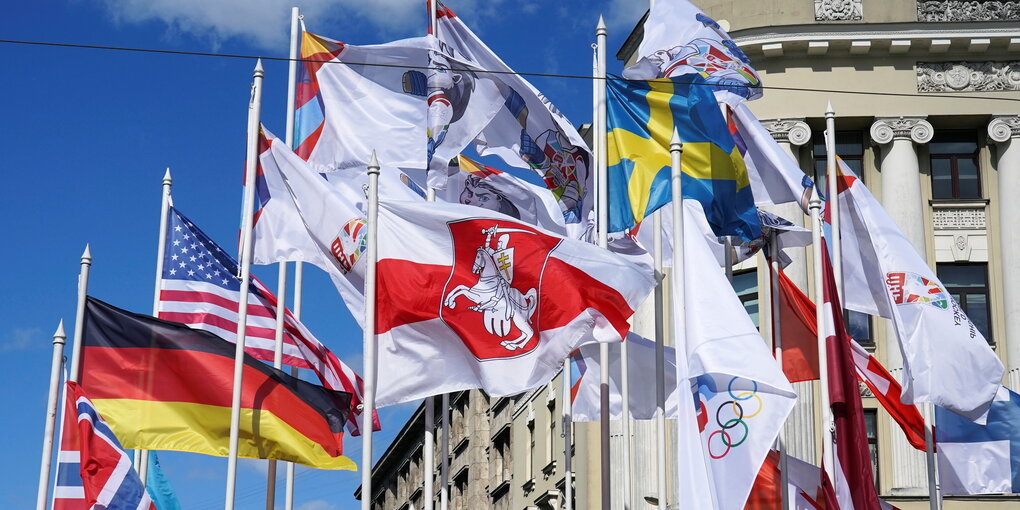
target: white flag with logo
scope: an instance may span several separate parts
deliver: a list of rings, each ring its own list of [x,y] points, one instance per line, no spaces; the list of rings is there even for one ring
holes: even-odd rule
[[[684,235],[685,281],[681,284],[673,272],[673,289],[683,287],[686,297],[686,330],[676,348],[677,377],[679,385],[678,454],[679,508],[722,509],[743,508],[759,470],[796,400],[795,393],[722,272],[695,222],[685,216]],[[672,306],[675,317],[681,313],[674,298]]]
[[[870,192],[845,164],[840,161],[839,199],[846,308],[890,318],[897,330],[904,366],[902,399],[904,403],[929,402],[983,424],[992,401],[999,389],[1004,367],[984,338],[895,223]]]
[[[790,154],[783,150],[768,131],[746,105],[742,103],[731,109],[731,118],[735,129],[734,138],[747,166],[748,175],[755,200],[757,206],[797,202],[806,213],[814,190],[813,180],[805,174]]]

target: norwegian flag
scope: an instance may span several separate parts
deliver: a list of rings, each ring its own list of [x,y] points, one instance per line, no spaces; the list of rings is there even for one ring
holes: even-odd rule
[[[67,417],[75,416],[77,424],[77,433],[80,443],[80,471],[84,500],[84,507],[94,510],[156,510],[142,482],[132,466],[131,460],[109,427],[77,384],[70,381],[66,383]]]
[[[53,496],[53,510],[82,510],[86,509],[84,492],[80,470],[80,448],[77,427],[77,419],[69,400],[63,414],[59,448],[57,458],[56,480]]]
[[[179,211],[171,207],[169,211],[163,270],[160,286],[159,318],[176,322],[211,332],[230,342],[236,342],[240,281],[237,262]],[[360,435],[359,421],[363,384],[362,378],[321,343],[290,311],[286,310],[282,361],[286,365],[313,370],[326,388],[352,393],[352,415],[346,423],[352,436]],[[248,298],[248,319],[245,342],[247,353],[260,360],[272,362],[274,358],[276,318],[278,301],[275,295],[256,278],[252,277]],[[373,414],[373,430],[381,430],[378,415]]]

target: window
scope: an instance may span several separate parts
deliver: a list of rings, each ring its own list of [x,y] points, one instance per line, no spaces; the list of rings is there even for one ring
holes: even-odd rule
[[[742,304],[756,326],[759,327],[759,304],[757,271],[753,269],[734,273],[732,285]]]
[[[987,263],[938,263],[936,270],[939,278],[945,286],[949,294],[953,297],[976,328],[985,338],[989,344],[993,343],[990,327],[991,323],[987,269]]]
[[[555,400],[550,400],[548,406],[549,413],[548,434],[546,440],[546,457],[545,461],[547,465],[552,463],[555,457],[555,453],[554,448],[556,432],[556,423],[557,421]],[[552,391],[551,386],[547,391]]]
[[[844,309],[844,316],[846,329],[850,336],[856,340],[864,347],[873,348],[875,345],[871,327],[871,317],[867,314],[851,310]]]
[[[858,177],[863,177],[863,158],[864,152],[863,133],[859,131],[836,131],[836,153]],[[814,176],[816,183],[826,183],[827,155],[824,132],[817,132],[813,134]],[[821,189],[826,190],[826,186],[822,184]]]
[[[869,452],[871,459],[873,480],[877,490],[879,475],[877,428],[877,409],[863,409]]]
[[[932,195],[934,199],[972,199],[981,198],[981,190],[980,173],[978,167],[978,146],[975,133],[968,131],[947,131],[936,134],[929,146],[932,186]]]
[[[534,472],[533,468],[534,460],[535,438],[535,423],[533,418],[527,422],[527,442],[528,444],[526,452],[525,463],[526,465],[525,482],[534,478]]]

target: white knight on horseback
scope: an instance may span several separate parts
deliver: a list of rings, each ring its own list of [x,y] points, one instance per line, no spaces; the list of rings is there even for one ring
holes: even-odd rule
[[[508,246],[511,233],[534,234],[526,230],[511,228],[500,229],[497,224],[481,231],[487,235],[484,244],[478,248],[472,268],[473,273],[479,275],[478,282],[473,286],[459,285],[446,296],[444,304],[451,309],[456,308],[458,297],[463,296],[475,303],[469,310],[482,312],[484,326],[489,333],[501,338],[510,334],[513,325],[521,332],[518,337],[499,342],[503,347],[511,351],[525,348],[534,335],[531,319],[536,307],[538,298],[536,289],[532,288],[523,293],[512,286],[514,248]],[[496,247],[492,246],[493,237],[497,235]]]

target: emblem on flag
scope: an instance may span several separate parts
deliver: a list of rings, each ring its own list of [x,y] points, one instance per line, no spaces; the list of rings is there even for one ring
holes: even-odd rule
[[[504,221],[498,223],[491,219],[470,219],[448,223],[454,244],[455,260],[451,275],[443,291],[444,296],[439,315],[445,323],[450,326],[478,359],[506,358],[529,352],[537,346],[535,314],[537,310],[541,277],[550,253],[560,241],[524,224]],[[474,304],[460,308],[458,301],[462,296]],[[523,266],[521,271],[514,271],[517,265]]]
[[[363,255],[367,248],[366,229],[367,222],[361,218],[355,218],[346,223],[331,244],[330,251],[339,263],[342,271],[345,274],[349,273],[360,257]]]
[[[909,272],[887,272],[886,283],[896,305],[915,303],[928,303],[935,307],[945,310],[949,308],[949,295],[938,283],[917,274]]]

